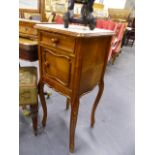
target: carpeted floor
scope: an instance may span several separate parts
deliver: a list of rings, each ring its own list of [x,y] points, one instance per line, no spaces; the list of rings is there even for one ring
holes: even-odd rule
[[[94,128],[90,128],[90,115],[92,106],[97,93],[98,88],[97,87],[91,92],[80,99],[80,106],[75,139],[75,151],[74,155],[134,155],[134,114],[134,104],[135,92],[134,88],[135,76],[135,47],[123,47],[122,52],[116,60],[115,65],[108,64],[106,71],[105,78],[105,86],[104,93],[101,99],[98,107],[96,113],[96,123]],[[37,137],[33,136],[31,119],[24,117],[20,110],[19,117],[19,126],[20,130],[19,137],[19,155],[69,155],[69,126],[70,110],[66,111],[65,106],[66,98],[55,92],[50,89],[46,86],[45,89],[52,92],[52,96],[47,101],[48,112],[47,125],[44,131],[41,127],[41,123],[42,111],[41,106],[39,106],[39,134]],[[30,63],[22,61],[19,63],[24,66],[25,65],[37,65],[37,63]]]

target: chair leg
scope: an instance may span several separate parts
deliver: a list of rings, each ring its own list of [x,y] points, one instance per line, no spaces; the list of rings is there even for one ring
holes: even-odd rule
[[[112,58],[112,65],[114,65],[116,59],[119,55],[121,53],[121,49],[119,52],[115,53],[113,53]]]
[[[36,105],[30,105],[31,113],[32,120],[33,126],[34,134],[37,135],[37,131],[38,119],[38,104],[34,104]]]
[[[114,65],[115,61],[117,56],[113,56],[112,59],[112,65]]]
[[[38,91],[40,98],[43,110],[43,114],[42,125],[44,128],[46,126],[47,114],[47,108],[45,98],[43,89],[44,87],[44,83],[40,82],[39,81],[38,88],[39,91]]]
[[[133,39],[132,42],[132,46],[133,46],[135,39]]]

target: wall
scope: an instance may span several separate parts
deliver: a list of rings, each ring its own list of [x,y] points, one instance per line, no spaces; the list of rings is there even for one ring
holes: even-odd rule
[[[126,0],[125,7],[125,8],[129,8],[133,10],[132,11],[131,16],[134,17],[135,17],[135,0]]]
[[[109,8],[118,8],[123,9],[125,6],[126,1],[129,1],[127,0],[104,0],[103,3],[105,7],[105,10]]]

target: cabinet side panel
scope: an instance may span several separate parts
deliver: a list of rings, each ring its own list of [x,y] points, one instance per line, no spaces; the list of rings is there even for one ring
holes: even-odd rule
[[[82,71],[80,83],[80,95],[89,91],[93,89],[100,81],[103,77],[104,73],[104,68],[107,63],[107,58],[109,50],[110,43],[111,41],[111,37],[109,36],[110,37],[105,36],[107,37],[91,38],[83,40],[82,45],[82,52],[83,57],[82,62]]]

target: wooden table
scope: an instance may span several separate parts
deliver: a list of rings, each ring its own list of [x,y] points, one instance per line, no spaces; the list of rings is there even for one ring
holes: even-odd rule
[[[30,61],[34,61],[38,60],[38,40],[37,42],[38,36],[37,31],[34,27],[35,24],[39,24],[41,22],[32,20],[24,19],[19,19],[19,58],[25,60]]]
[[[68,98],[67,107],[70,100],[71,105],[70,128],[70,152],[74,152],[74,141],[75,131],[78,113],[79,105],[79,98],[93,89],[97,85],[99,86],[99,90],[92,110],[91,117],[91,127],[93,127],[95,120],[95,111],[101,97],[104,87],[104,75],[107,62],[108,54],[113,33],[112,31],[106,30],[96,29],[90,32],[89,28],[81,26],[70,25],[68,29],[65,29],[63,25],[53,24],[37,24],[34,28],[38,29],[38,33],[39,39],[38,38],[39,47],[38,45],[39,50],[38,54],[39,56],[40,76],[41,76],[39,84],[39,92],[44,113],[42,122],[43,126],[46,126],[47,113],[47,109],[45,99],[43,94],[43,90],[44,84],[46,84]]]

